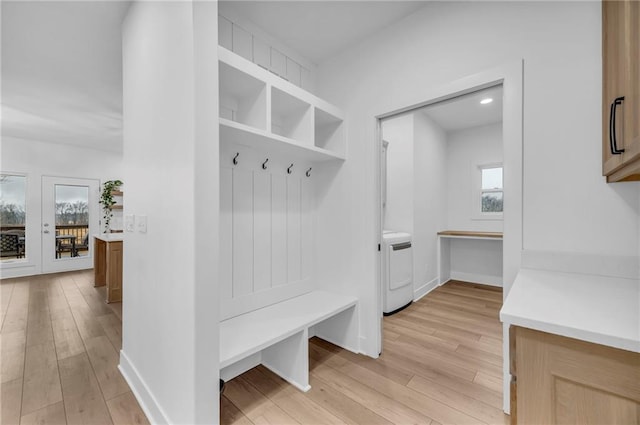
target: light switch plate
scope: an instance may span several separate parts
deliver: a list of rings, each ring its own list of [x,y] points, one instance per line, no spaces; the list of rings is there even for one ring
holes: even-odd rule
[[[135,220],[135,216],[133,215],[125,215],[124,219],[125,223],[125,229],[123,229],[127,232],[133,232],[135,231],[134,224]]]
[[[136,217],[136,226],[139,233],[146,233],[147,231],[147,216],[145,215],[140,215]]]

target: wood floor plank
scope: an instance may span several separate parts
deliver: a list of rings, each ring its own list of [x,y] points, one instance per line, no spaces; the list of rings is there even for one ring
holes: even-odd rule
[[[27,346],[53,341],[53,334],[48,304],[48,299],[46,290],[39,281],[39,284],[30,286],[27,328],[27,335],[26,342]]]
[[[85,344],[88,356],[101,389],[104,397],[107,400],[130,391],[129,387],[118,369],[119,360],[119,356],[106,336],[101,336],[86,340]]]
[[[443,403],[451,407],[461,411],[487,424],[504,424],[508,423],[508,419],[501,409],[484,403],[474,398],[461,393],[450,388],[419,376],[414,376],[407,386],[417,391]]]
[[[8,309],[11,298],[12,293],[14,286],[14,281],[9,279],[5,279],[0,282],[0,328],[1,330]]]
[[[396,400],[392,399],[373,389],[361,383],[326,365],[320,365],[314,370],[313,374],[322,379],[339,392],[393,423],[398,424],[412,423],[423,424],[430,424],[432,419],[408,407]]]
[[[313,374],[311,374],[310,379],[311,390],[305,395],[321,406],[332,413],[346,423],[354,425],[360,424],[381,425],[391,425],[392,423],[359,403],[337,392],[326,382]]]
[[[483,386],[490,390],[495,392],[499,394],[502,393],[503,387],[503,379],[501,378],[489,375],[482,372],[478,372],[473,382]]]
[[[271,400],[285,412],[301,424],[306,424],[310,423],[321,424],[344,425],[343,421],[308,398],[301,392],[289,385],[274,373],[263,367],[257,367],[252,369],[245,374],[245,378],[260,392]]]
[[[430,397],[424,395],[411,388],[396,383],[357,365],[353,364],[337,368],[338,371],[403,404],[408,407],[421,413],[443,424],[465,424],[482,423],[481,421]]]
[[[384,355],[380,358],[374,359],[367,356],[359,355],[339,348],[329,343],[318,338],[314,338],[308,349],[313,354],[310,359],[311,362],[323,354],[318,351],[316,347],[321,347],[326,350],[331,350],[337,348],[336,354],[345,360],[357,364],[396,382],[405,385],[410,381],[414,373],[413,371],[402,367],[392,362],[384,362]],[[310,363],[310,370],[313,370],[313,368]]]
[[[253,423],[224,395],[220,399],[220,410],[221,414],[220,419],[220,425],[252,425]]]
[[[58,360],[64,359],[84,352],[85,348],[84,344],[77,329],[73,316],[57,319],[52,321],[53,332],[57,355]]]
[[[0,423],[9,425],[10,424],[18,424],[20,420],[21,414],[22,391],[23,381],[22,376],[21,378],[10,381],[0,383]]]
[[[235,405],[254,423],[277,424],[298,424],[298,422],[247,382],[241,377],[237,377],[227,383],[225,393],[226,397]]]
[[[114,424],[115,425],[148,425],[149,422],[144,414],[135,397],[131,391],[127,392],[107,401],[107,406]]]
[[[28,280],[15,283],[2,327],[2,333],[9,332],[20,331],[18,330],[26,331],[28,313],[29,299],[29,281]]]
[[[8,382],[23,377],[24,371],[24,365],[26,341],[26,332],[22,330],[12,332],[8,332],[0,334],[0,382]]]
[[[44,343],[32,345],[26,347],[22,406],[21,414],[25,415],[34,411],[55,403],[62,401],[62,394],[54,343],[51,340]]]
[[[59,402],[54,404],[44,407],[29,414],[22,416],[20,421],[20,425],[66,425],[65,411],[63,402]]]
[[[105,425],[112,424],[111,418],[97,380],[95,376],[88,357],[85,353],[59,360],[60,374],[64,396],[67,423],[70,425]]]
[[[97,320],[101,326],[105,334],[115,349],[119,352],[122,348],[122,324],[120,319],[112,312],[105,315],[97,316]]]

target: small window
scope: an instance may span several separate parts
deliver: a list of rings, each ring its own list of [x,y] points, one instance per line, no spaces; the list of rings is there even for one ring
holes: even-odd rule
[[[481,191],[480,195],[481,201],[481,213],[503,213],[503,168],[495,166],[480,167],[481,175]]]

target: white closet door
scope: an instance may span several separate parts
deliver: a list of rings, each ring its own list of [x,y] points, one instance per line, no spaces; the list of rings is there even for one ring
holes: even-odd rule
[[[272,177],[272,248],[272,287],[283,285],[287,283],[287,186],[286,179],[283,175],[273,174]]]
[[[233,172],[233,283],[234,290],[233,293],[234,298],[253,293],[253,175],[252,171],[236,168]]]
[[[227,300],[233,298],[233,281],[232,270],[233,258],[232,260],[233,238],[233,213],[232,209],[233,189],[233,169],[221,166],[220,171],[220,262],[220,270],[219,274],[220,280],[220,295],[223,300]]]
[[[258,171],[254,171],[253,182],[254,197],[253,204],[254,234],[254,292],[258,292],[267,289],[271,287],[271,195],[271,175],[263,170]]]
[[[287,176],[287,249],[288,265],[287,282],[290,283],[301,280],[301,219],[300,211],[301,201],[300,178],[296,176]]]

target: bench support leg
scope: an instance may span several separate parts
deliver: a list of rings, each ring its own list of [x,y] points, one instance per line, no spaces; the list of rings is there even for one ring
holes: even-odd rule
[[[304,329],[288,338],[262,351],[262,364],[302,391],[306,392],[311,388],[309,384],[308,343],[308,330]]]

